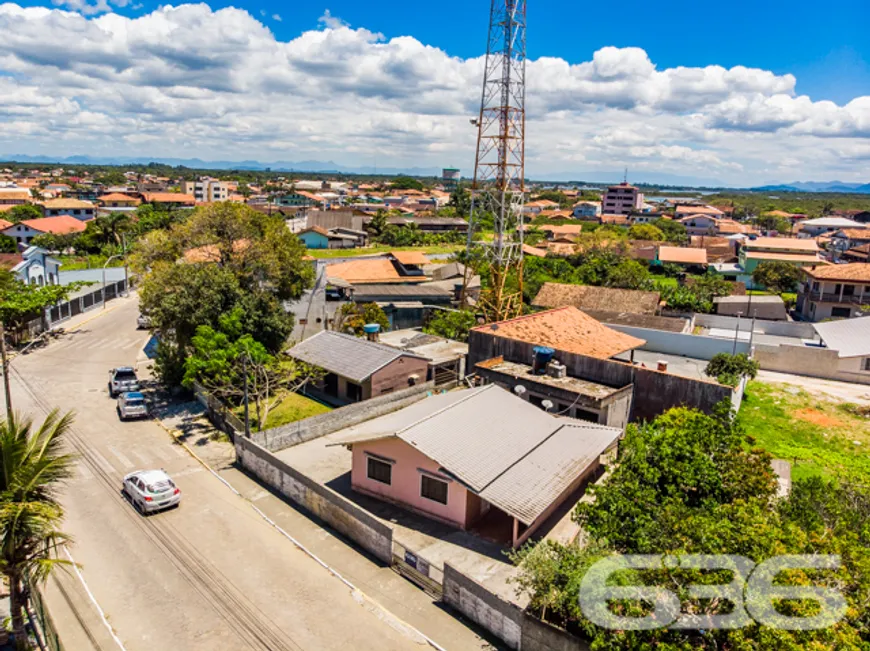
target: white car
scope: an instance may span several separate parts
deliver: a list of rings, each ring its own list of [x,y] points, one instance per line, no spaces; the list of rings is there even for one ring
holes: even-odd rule
[[[149,415],[148,407],[143,394],[139,392],[125,392],[120,395],[117,400],[117,412],[120,420],[124,421],[131,418],[147,418]]]
[[[130,500],[135,509],[144,515],[160,510],[171,508],[180,505],[181,491],[174,483],[167,473],[162,470],[140,470],[126,475],[123,480],[122,491]]]
[[[151,321],[150,317],[144,314],[140,314],[137,318],[137,329],[151,329]]]

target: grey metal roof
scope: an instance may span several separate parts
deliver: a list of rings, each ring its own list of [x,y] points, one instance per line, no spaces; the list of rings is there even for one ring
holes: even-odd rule
[[[595,459],[615,442],[621,434],[621,429],[554,417],[496,385],[451,392],[429,397],[401,410],[347,429],[344,435],[336,437],[336,444],[350,444],[390,437],[400,438],[442,466],[446,472],[492,504],[528,525],[535,521]]]
[[[811,324],[829,349],[837,350],[840,358],[864,356],[870,356],[870,317],[859,317],[828,322]]]
[[[333,331],[321,331],[290,349],[287,354],[294,358],[336,374],[356,382],[363,382],[380,369],[400,357],[410,357],[423,358],[395,348],[350,335]]]
[[[354,286],[354,296],[358,297],[367,296],[416,297],[435,296],[433,297],[448,296],[452,297],[454,292],[431,283],[422,283],[413,285],[389,284],[371,284]]]

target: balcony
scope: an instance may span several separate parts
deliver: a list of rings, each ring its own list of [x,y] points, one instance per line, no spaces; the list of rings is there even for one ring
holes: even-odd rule
[[[853,304],[860,305],[870,305],[870,291],[862,295],[850,295],[844,294],[841,298],[839,293],[834,293],[813,291],[807,294],[808,299],[812,301],[817,301],[831,303]]]

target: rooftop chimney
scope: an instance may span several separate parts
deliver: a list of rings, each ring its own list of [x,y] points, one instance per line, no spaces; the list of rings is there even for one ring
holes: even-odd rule
[[[661,372],[667,372],[668,370],[668,362],[663,360],[658,360],[657,365],[657,370]]]

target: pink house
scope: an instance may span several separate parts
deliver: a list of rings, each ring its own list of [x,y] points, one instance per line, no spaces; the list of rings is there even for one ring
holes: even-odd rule
[[[623,430],[551,415],[495,385],[435,395],[403,409],[348,429],[336,443],[352,450],[352,489],[462,529],[472,529],[516,546],[523,544],[566,500],[578,498],[581,490],[601,470],[601,456],[614,448]]]

